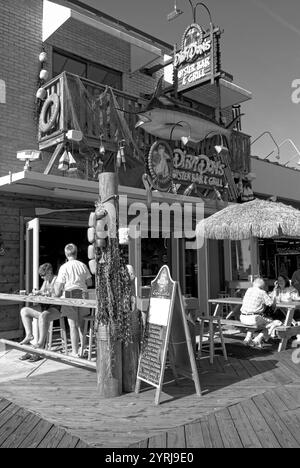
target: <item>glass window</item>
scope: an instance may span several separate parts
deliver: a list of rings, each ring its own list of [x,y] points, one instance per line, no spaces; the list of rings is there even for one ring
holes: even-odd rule
[[[148,239],[142,239],[141,244],[142,266],[142,286],[150,286],[151,282],[156,276],[163,265],[168,265],[168,266],[172,275],[171,263],[170,259],[171,259],[170,243],[168,239],[157,238],[150,238],[150,234]]]
[[[197,249],[191,249],[187,248],[187,243],[191,243],[191,239],[183,239],[184,249],[184,259],[185,257],[184,265],[185,265],[184,269],[184,273],[185,277],[183,282],[182,289],[183,294],[187,297],[198,297],[198,276],[197,253]]]
[[[251,273],[251,253],[250,240],[246,239],[247,240],[232,241],[231,244],[232,269],[232,280],[236,281],[239,280],[248,280],[248,277]]]
[[[75,74],[81,77],[83,77],[102,84],[108,85],[116,89],[122,89],[122,73],[102,65],[90,62],[82,58],[58,51],[53,51],[53,76],[57,76],[64,71]]]

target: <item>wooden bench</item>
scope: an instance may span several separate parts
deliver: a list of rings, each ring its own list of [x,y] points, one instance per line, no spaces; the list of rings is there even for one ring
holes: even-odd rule
[[[244,324],[237,320],[222,319],[221,317],[220,323],[221,321],[221,325],[223,325],[228,328],[235,328],[245,332],[250,331],[257,331],[261,329],[261,326],[260,328],[254,325],[253,326],[247,325]]]

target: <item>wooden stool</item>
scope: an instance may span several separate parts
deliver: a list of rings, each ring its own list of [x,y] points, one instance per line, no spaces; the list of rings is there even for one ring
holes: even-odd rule
[[[82,341],[82,347],[80,357],[83,357],[85,350],[87,337],[89,339],[88,350],[88,358],[89,362],[91,360],[92,352],[93,341],[94,333],[93,329],[94,325],[94,321],[95,319],[93,315],[88,315],[90,316],[83,317],[84,323],[84,327]]]
[[[215,333],[218,332],[220,337],[222,350],[225,360],[227,360],[227,354],[224,337],[223,337],[221,321],[221,317],[204,316],[197,319],[200,323],[200,337],[198,353],[198,357],[201,357],[205,323],[208,323],[209,328],[208,331],[209,344],[210,356],[210,363],[213,364],[213,359],[215,354],[215,350],[214,337]]]
[[[230,313],[231,312],[230,307],[228,304],[225,304],[221,305],[221,313],[223,317],[225,314],[225,318],[227,318]],[[229,298],[230,296],[229,294],[224,291],[222,291],[218,294],[218,298]]]
[[[64,317],[59,319],[59,327],[54,327],[54,321],[51,321],[49,327],[47,340],[46,349],[47,347],[50,351],[52,347],[53,337],[53,333],[56,331],[60,331],[60,335],[62,344],[62,347],[64,347],[66,356],[68,353],[67,340],[67,336]]]

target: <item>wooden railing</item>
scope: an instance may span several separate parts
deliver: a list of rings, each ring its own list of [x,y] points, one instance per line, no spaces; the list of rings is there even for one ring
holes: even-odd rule
[[[116,143],[113,141],[118,139],[117,131],[116,120],[113,115],[113,106],[111,106],[111,96],[108,92],[103,96],[106,86],[65,72],[50,81],[45,87],[48,96],[54,93],[58,95],[60,99],[60,112],[56,122],[48,132],[44,133],[39,130],[39,145],[41,150],[53,146],[58,143],[59,135],[63,135],[68,129],[79,129],[83,132],[84,138],[87,144],[93,147],[99,147],[101,133],[107,149],[116,150]],[[142,111],[146,104],[142,99],[114,89],[114,95],[117,101],[117,108],[123,111],[123,115],[130,131],[139,149],[142,150],[150,144],[155,138],[140,129],[135,129],[135,125],[138,119],[138,112]],[[102,94],[101,105],[99,100]]]
[[[39,132],[39,149],[51,148],[64,141],[66,132],[70,129],[79,129],[83,132],[85,145],[92,148],[99,148],[100,138],[101,133],[107,150],[117,151],[117,141],[123,138],[118,132],[118,127],[114,114],[114,108],[111,104],[112,97],[110,93],[104,93],[106,86],[65,72],[46,83],[47,97],[54,93],[60,97],[60,107],[58,117],[54,124],[48,132]],[[122,116],[125,120],[138,150],[143,154],[147,152],[156,137],[151,135],[140,128],[135,128],[139,113],[145,108],[147,101],[118,90],[113,90],[117,103],[117,108],[123,111]],[[244,133],[233,131],[230,140],[230,160],[231,170],[237,173],[250,171],[250,137]]]

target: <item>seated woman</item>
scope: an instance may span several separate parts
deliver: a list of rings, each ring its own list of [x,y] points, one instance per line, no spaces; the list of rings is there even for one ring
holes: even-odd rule
[[[270,297],[276,301],[276,304],[280,302],[288,302],[292,300],[297,298],[298,294],[297,290],[292,286],[290,285],[290,281],[287,277],[283,275],[279,275],[277,279],[274,284],[274,290],[270,293]],[[273,317],[281,320],[285,318],[285,314],[280,308],[276,307]]]
[[[34,338],[33,333],[33,319],[38,319],[38,328],[39,336],[37,345],[34,347],[43,348],[45,344],[50,321],[60,317],[60,311],[57,306],[46,305],[38,305],[30,307],[23,307],[20,312],[23,325],[25,329],[25,337],[20,344],[30,344]],[[54,289],[54,285],[56,278],[53,273],[53,269],[51,263],[45,263],[39,267],[39,275],[44,280],[41,289],[36,293],[42,295],[49,296],[53,295]],[[19,359],[23,360],[28,359],[32,361],[39,360],[40,356],[33,356],[27,353]]]

